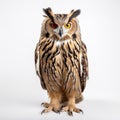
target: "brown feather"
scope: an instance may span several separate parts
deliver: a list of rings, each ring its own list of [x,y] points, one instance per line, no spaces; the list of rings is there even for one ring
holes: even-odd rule
[[[51,106],[44,110],[49,112],[51,107],[51,110],[59,109],[61,104],[65,103],[67,100],[68,109],[69,112],[71,110],[70,106],[72,105],[72,109],[76,110],[74,111],[78,111],[80,110],[75,107],[75,103],[79,102],[83,99],[82,94],[83,90],[84,91],[86,85],[86,81],[88,77],[88,67],[87,50],[86,46],[81,39],[79,26],[76,17],[80,14],[80,10],[76,10],[76,11],[72,10],[69,15],[65,14],[54,14],[51,9],[52,8],[46,8],[48,9],[43,9],[45,13],[48,17],[46,18],[45,19],[42,25],[40,41],[38,43],[35,50],[35,60],[36,72],[40,79],[43,89],[46,89],[49,95],[50,99],[50,104],[46,105]],[[61,37],[55,33],[52,27],[50,26],[51,20],[55,22],[59,27],[66,25],[69,20],[72,27],[69,29],[67,29],[67,33],[65,36]]]

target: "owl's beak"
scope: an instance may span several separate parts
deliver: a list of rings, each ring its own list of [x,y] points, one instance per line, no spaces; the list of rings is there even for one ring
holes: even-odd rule
[[[59,29],[59,33],[58,33],[60,36],[61,38],[63,34],[63,28],[61,26]]]

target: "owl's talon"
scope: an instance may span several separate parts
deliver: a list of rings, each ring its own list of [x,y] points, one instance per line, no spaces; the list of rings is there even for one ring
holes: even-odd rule
[[[60,110],[56,110],[54,109],[52,110],[56,113],[59,113],[60,115]]]
[[[43,104],[45,103],[41,103],[41,106],[45,105]]]
[[[83,110],[80,109],[79,113],[80,113],[84,114]]]
[[[73,116],[73,112],[69,110],[68,109],[68,114],[69,116]]]
[[[60,113],[62,110],[63,106],[60,107]]]
[[[45,108],[41,113],[41,116],[44,112],[45,114]]]
[[[42,106],[46,108],[48,108],[50,104],[48,103],[43,103],[45,102],[41,103],[41,107]]]
[[[48,103],[44,103],[44,101],[41,105],[46,108],[41,112],[41,114],[46,113],[52,111],[58,113],[60,113],[61,109],[60,105],[58,104],[53,103],[55,104]]]
[[[47,107],[49,108],[44,109],[41,113],[41,114],[50,112],[51,110],[52,112],[53,107],[51,106]]]
[[[63,113],[64,112],[67,112],[69,114],[67,115],[73,116],[73,112],[80,113],[84,114],[83,113],[83,111],[81,109],[77,108],[74,106],[68,106],[70,105],[67,106],[62,108]]]
[[[73,110],[77,113],[81,113],[84,114],[83,110],[79,109],[75,110]]]
[[[77,113],[81,113],[80,112],[83,114],[84,113],[83,110],[76,108],[74,108],[73,111]]]

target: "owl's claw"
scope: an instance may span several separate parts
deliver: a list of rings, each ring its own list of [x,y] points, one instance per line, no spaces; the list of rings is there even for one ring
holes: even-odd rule
[[[84,114],[84,113],[82,109],[75,108],[73,111],[77,113],[81,113]]]
[[[63,112],[67,112],[69,114],[67,115],[73,116],[73,112],[80,113],[80,111],[83,115],[83,110],[80,109],[73,106],[65,106],[67,107],[63,107],[62,110]]]
[[[69,116],[73,116],[73,112],[69,110],[68,109],[68,114]]]
[[[53,109],[53,110],[55,113],[59,113],[59,115],[61,110],[57,110]]]
[[[44,112],[45,114],[45,108],[41,113],[41,116]]]
[[[48,108],[50,104],[48,103],[43,103],[45,102],[41,103],[41,107],[42,106],[46,108]]]
[[[41,116],[44,112],[45,113],[52,111],[53,107],[51,106],[47,107],[49,108],[44,109],[41,113]]]
[[[55,103],[55,105],[47,103],[43,103],[40,105],[46,108],[41,112],[41,114],[46,113],[52,111],[57,112],[55,113],[60,113],[61,109],[58,104],[57,106]]]

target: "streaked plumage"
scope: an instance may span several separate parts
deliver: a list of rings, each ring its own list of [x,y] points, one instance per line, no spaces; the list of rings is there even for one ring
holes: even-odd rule
[[[40,78],[41,84],[43,89],[47,90],[48,93],[50,98],[50,103],[43,103],[43,106],[47,108],[41,112],[48,112],[52,110],[57,112],[61,110],[61,105],[63,111],[68,111],[68,115],[72,115],[73,110],[75,112],[81,112],[81,109],[79,109],[75,107],[75,103],[81,102],[82,98],[82,93],[84,90],[86,85],[86,81],[88,78],[88,67],[87,50],[86,46],[81,39],[81,36],[78,21],[76,17],[80,14],[80,10],[76,10],[76,11],[72,10],[69,14],[54,14],[51,9],[52,8],[46,8],[48,9],[43,9],[46,15],[42,25],[40,39],[36,47],[35,52],[35,62],[36,72],[37,74]]]

